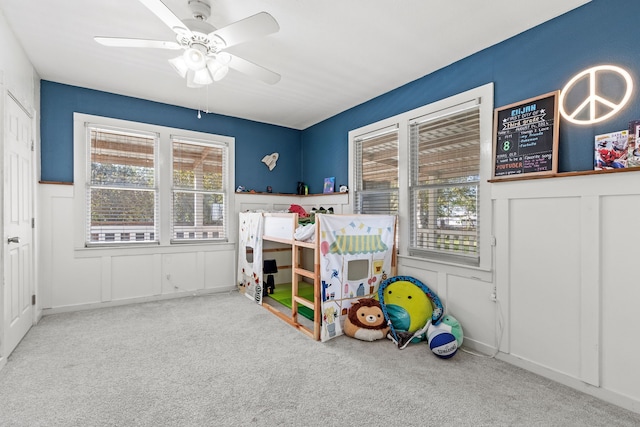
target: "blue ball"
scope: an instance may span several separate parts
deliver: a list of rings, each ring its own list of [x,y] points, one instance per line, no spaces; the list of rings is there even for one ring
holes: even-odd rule
[[[458,347],[456,339],[454,335],[445,331],[436,333],[435,335],[429,337],[429,346],[432,351],[436,356],[446,359],[454,356],[457,351]]]

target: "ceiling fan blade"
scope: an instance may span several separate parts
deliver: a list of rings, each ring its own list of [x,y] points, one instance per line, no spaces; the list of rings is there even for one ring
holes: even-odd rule
[[[224,52],[230,56],[228,66],[244,74],[262,81],[269,84],[275,84],[279,82],[281,78],[279,74],[237,56]]]
[[[209,34],[210,37],[217,37],[224,41],[224,47],[227,47],[239,44],[254,38],[270,34],[279,31],[279,26],[277,22],[271,15],[266,12],[261,12],[221,28]]]
[[[177,34],[191,35],[191,31],[187,27],[161,0],[138,0],[150,10]]]
[[[181,47],[178,43],[169,41],[153,40],[129,38],[105,37],[96,36],[93,40],[103,45],[113,47],[133,47],[169,49],[176,50],[181,49]]]

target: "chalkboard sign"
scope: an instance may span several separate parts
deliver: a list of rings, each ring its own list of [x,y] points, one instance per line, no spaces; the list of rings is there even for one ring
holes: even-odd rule
[[[549,175],[557,173],[557,157],[559,117],[558,102],[559,90],[544,95],[495,109],[494,114],[493,179],[501,179],[534,175]]]

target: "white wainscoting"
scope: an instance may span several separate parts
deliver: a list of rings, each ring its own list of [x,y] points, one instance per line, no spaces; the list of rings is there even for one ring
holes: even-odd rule
[[[439,297],[445,308],[445,313],[452,315],[462,324],[464,335],[464,345],[469,348],[480,351],[486,354],[492,354],[496,352],[498,340],[494,326],[497,322],[497,305],[489,299],[494,287],[491,272],[482,270],[430,262],[417,258],[400,255],[398,259],[398,275],[414,277],[434,291]]]
[[[302,207],[309,213],[314,207],[317,209],[321,207],[327,209],[332,207],[335,214],[346,214],[351,213],[349,202],[349,193],[341,193],[321,194],[301,196],[289,194],[249,193],[244,192],[235,194],[235,201],[236,213],[254,210],[260,210],[272,212],[277,211],[283,212],[288,210],[293,203]]]
[[[493,249],[493,272],[457,267],[400,256],[398,273],[417,277],[439,294],[448,312],[458,318],[464,329],[466,347],[492,354],[500,348],[499,358],[636,412],[640,412],[640,366],[638,362],[640,321],[640,280],[638,271],[640,263],[640,172],[623,172],[492,183],[492,233],[496,243]],[[495,291],[496,302],[490,298]]]
[[[638,277],[640,230],[637,219],[640,215],[640,172],[628,172],[492,183],[492,234],[497,242],[492,251],[492,270],[483,270],[430,262],[400,255],[398,261],[398,274],[419,278],[440,296],[448,312],[458,318],[464,328],[466,348],[492,354],[499,348],[499,358],[636,412],[640,412],[640,368],[637,362],[640,344],[637,339],[640,322],[640,281]],[[39,185],[39,223],[38,221],[40,272],[39,297],[45,310],[65,310],[231,289],[235,284],[236,249],[234,243],[213,247],[209,245],[134,251],[116,255],[106,250],[78,250],[73,248],[73,186]],[[286,210],[293,202],[306,208],[333,206],[336,213],[349,213],[348,193],[325,196],[283,196],[256,194],[235,194],[235,212],[250,210]],[[230,233],[235,242],[237,221],[232,222]]]
[[[38,293],[43,314],[65,311],[176,297],[204,293],[227,291],[235,288],[235,270],[236,256],[235,242],[216,244],[177,244],[169,247],[151,246],[124,248],[78,248],[74,246],[76,226],[74,212],[74,185],[40,184],[38,188],[38,210],[36,230],[39,237],[39,285]],[[235,220],[229,229],[234,230]]]
[[[345,213],[348,208],[348,194],[342,194],[309,196],[257,194],[236,194],[232,213],[229,218],[229,242],[221,244],[178,244],[170,246],[149,246],[130,248],[78,248],[75,244],[78,219],[74,215],[74,185],[39,184],[38,189],[38,211],[36,229],[39,241],[38,254],[38,291],[39,305],[43,310],[43,314],[169,298],[204,293],[228,291],[235,289],[237,253],[237,212],[251,209],[274,210],[287,210],[291,204],[298,204],[309,210],[314,207],[334,208],[335,213]]]

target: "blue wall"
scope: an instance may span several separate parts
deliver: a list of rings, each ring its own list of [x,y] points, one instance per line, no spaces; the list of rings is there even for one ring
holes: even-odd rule
[[[494,105],[498,107],[560,89],[576,73],[592,66],[607,63],[623,67],[631,73],[636,85],[640,85],[640,26],[637,22],[640,12],[640,0],[594,0],[584,6],[514,37],[301,131],[214,114],[204,115],[199,121],[194,110],[44,81],[41,88],[42,181],[73,181],[72,112],[79,112],[236,137],[236,184],[262,191],[270,184],[276,192],[295,192],[297,180],[303,180],[309,185],[311,193],[321,193],[324,177],[336,176],[336,185],[348,183],[348,131],[494,81],[495,96]],[[640,119],[639,90],[635,90],[628,106],[611,120],[596,125],[579,126],[560,120],[559,172],[593,169],[593,143],[595,135],[627,128],[629,120]],[[260,161],[263,156],[274,151],[281,153],[278,165],[271,173]]]
[[[257,191],[265,191],[267,185],[271,185],[274,192],[295,193],[297,183],[301,178],[301,132],[297,130],[214,114],[203,114],[199,120],[196,111],[184,108],[46,81],[41,81],[41,181],[73,182],[73,113],[76,112],[209,133],[235,137],[236,173],[235,185],[241,185]],[[276,168],[271,171],[261,162],[262,157],[273,152],[279,152],[280,156]]]
[[[336,176],[336,183],[348,183],[348,132],[352,130],[494,81],[494,106],[499,107],[560,89],[577,73],[592,66],[603,64],[618,65],[630,72],[636,85],[640,85],[640,0],[594,0],[586,5],[426,76],[326,120],[303,131],[302,138],[303,178],[313,193],[322,192],[323,177]],[[640,118],[640,104],[638,90],[634,90],[630,103],[616,116],[610,120],[596,125],[579,126],[561,119],[559,149],[559,172],[593,170],[594,135],[628,128],[628,121]]]

